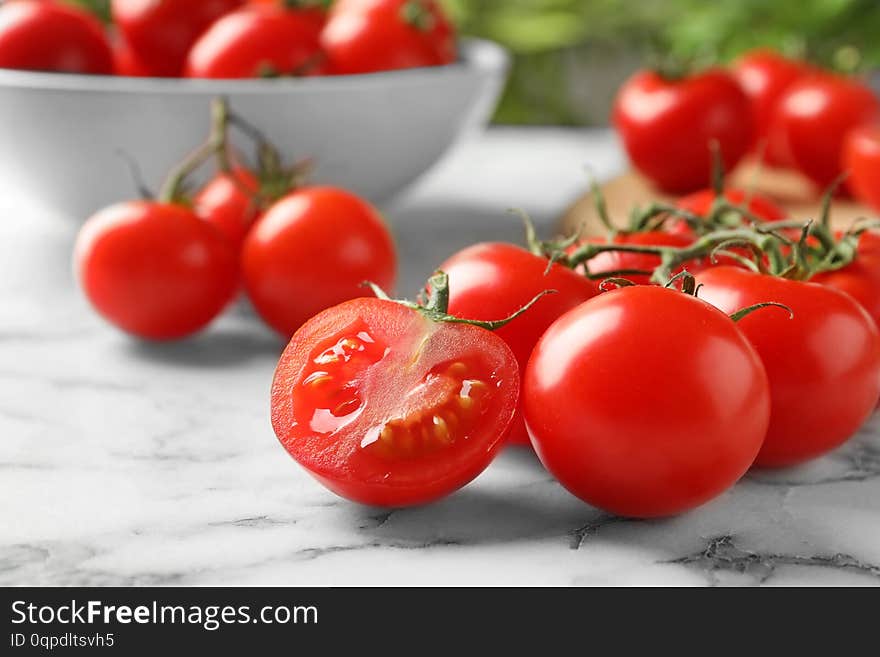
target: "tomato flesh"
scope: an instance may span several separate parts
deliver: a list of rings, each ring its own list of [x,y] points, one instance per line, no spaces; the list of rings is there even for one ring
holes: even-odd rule
[[[515,358],[503,341],[485,330],[470,325],[434,323],[415,310],[381,299],[357,299],[330,309],[314,317],[294,335],[277,368],[272,393],[272,424],[284,448],[332,492],[365,504],[395,507],[426,503],[457,490],[485,469],[503,443],[517,409],[519,378]]]

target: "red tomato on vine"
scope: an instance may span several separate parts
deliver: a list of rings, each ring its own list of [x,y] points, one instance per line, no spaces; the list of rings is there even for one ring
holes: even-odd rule
[[[873,411],[880,396],[880,336],[876,325],[865,310],[850,296],[828,286],[783,279],[732,267],[719,267],[699,273],[700,296],[725,312],[733,312],[741,308],[770,300],[791,308],[792,317],[781,311],[768,310],[751,314],[739,321],[739,327],[756,348],[767,370],[771,394],[770,426],[755,465],[770,467],[790,466],[820,456],[839,446],[855,434]]]
[[[332,187],[307,187],[289,194],[270,207],[248,233],[242,249],[242,275],[248,295],[259,315],[281,335],[290,336],[312,316],[325,309],[351,299],[370,294],[362,285],[367,280],[385,289],[393,289],[397,266],[394,244],[381,216],[370,204],[350,192]]]
[[[679,78],[667,78],[654,71],[643,71],[634,75],[621,87],[615,100],[613,120],[634,167],[662,190],[670,193],[684,194],[710,185],[713,166],[712,143],[717,144],[724,171],[731,171],[751,146],[754,132],[750,102],[731,73],[718,69],[711,69],[701,73]]]
[[[104,318],[124,331],[145,339],[162,340],[182,338],[201,330],[217,316],[232,299],[237,287],[238,275],[235,255],[220,232],[182,205],[147,201],[133,201],[113,206],[96,214],[85,223],[78,236],[75,251],[75,264],[80,284],[91,303]]]
[[[860,125],[874,121],[880,116],[880,102],[870,88],[856,80],[828,73],[810,75],[799,80],[789,87],[779,105],[779,122],[794,163],[799,170],[823,190],[831,185],[844,171],[844,142],[849,132]]]
[[[204,186],[193,199],[193,204],[197,214],[202,218],[215,226],[226,238],[238,254],[248,232],[260,215],[260,210],[257,197],[259,190],[259,181],[249,170],[240,167],[229,173],[219,173]]]
[[[618,515],[645,518],[672,515],[697,507],[726,491],[748,470],[760,448],[768,426],[770,406],[767,377],[757,353],[731,319],[699,298],[657,286],[633,286],[606,293],[581,305],[558,319],[540,340],[527,367],[523,384],[524,414],[535,450],[546,468],[571,492],[590,504]]]
[[[792,157],[779,124],[778,106],[787,89],[797,80],[815,71],[805,62],[785,57],[773,50],[759,49],[746,53],[733,64],[733,73],[750,99],[756,124],[755,149],[758,154],[763,154],[763,161],[772,166],[785,167],[793,165]]]
[[[857,199],[870,207],[876,212],[880,212],[880,127],[876,124],[868,124],[854,129],[847,135],[844,145],[844,168],[848,174],[847,185]]]

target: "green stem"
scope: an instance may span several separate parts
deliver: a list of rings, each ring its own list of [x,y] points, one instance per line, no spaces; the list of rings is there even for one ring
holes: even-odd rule
[[[181,202],[185,195],[185,186],[188,178],[206,162],[217,154],[220,150],[225,149],[226,142],[225,137],[228,120],[228,105],[224,99],[216,99],[211,103],[212,126],[211,133],[208,140],[185,158],[173,169],[163,184],[158,197],[159,201],[165,203],[174,203]]]

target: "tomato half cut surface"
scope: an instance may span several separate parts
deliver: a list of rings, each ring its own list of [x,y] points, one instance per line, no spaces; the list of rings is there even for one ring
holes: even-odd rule
[[[466,324],[436,322],[410,307],[384,299],[365,298],[352,300],[318,314],[297,331],[281,357],[272,386],[272,422],[276,435],[289,453],[319,481],[336,494],[360,503],[388,507],[410,506],[429,502],[453,492],[483,472],[501,447],[514,419],[519,393],[519,374],[515,357],[504,341],[485,329]]]

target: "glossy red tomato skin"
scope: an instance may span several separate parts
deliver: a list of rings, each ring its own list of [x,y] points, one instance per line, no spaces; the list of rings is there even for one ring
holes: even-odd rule
[[[655,72],[645,71],[637,73],[625,83],[618,93],[613,110],[613,121],[622,138],[626,150],[635,168],[664,191],[676,194],[684,194],[709,186],[712,167],[711,141],[716,141],[719,145],[725,170],[731,171],[751,146],[754,128],[751,106],[745,94],[730,74],[717,68],[690,77],[674,80],[665,79]]]
[[[876,123],[857,127],[848,133],[844,146],[844,166],[848,174],[847,185],[857,199],[870,207],[875,211],[880,212],[880,127]]]
[[[335,74],[358,74],[400,69],[446,65],[455,61],[457,55],[454,29],[438,3],[433,0],[419,0],[425,12],[425,24],[421,26],[406,19],[404,8],[410,0],[340,0],[333,8],[322,36],[322,45],[328,56],[330,71]]]
[[[393,508],[424,504],[446,496],[472,480],[486,468],[503,445],[518,404],[519,374],[514,356],[500,338],[480,328],[463,324],[438,324],[395,302],[371,298],[352,300],[319,313],[296,332],[280,359],[272,386],[272,424],[278,438],[289,454],[323,485],[340,496],[364,504]],[[404,459],[382,457],[374,452],[374,428],[382,426],[389,418],[405,417],[414,422],[419,414],[436,414],[418,388],[437,364],[468,361],[472,366],[467,375],[491,382],[479,416],[462,422],[470,422],[466,434],[448,425],[454,441],[442,449],[411,454]],[[342,334],[368,335],[382,357],[354,374],[345,383],[350,394],[358,395],[354,420],[343,426],[315,427],[313,407],[302,389],[310,371],[310,358]],[[449,407],[438,413],[449,419]]]
[[[88,220],[79,233],[75,251],[75,264],[80,284],[92,305],[108,321],[132,335],[151,340],[169,340],[188,336],[200,330],[217,317],[233,297],[237,284],[237,268],[234,254],[220,233],[183,206],[133,200],[105,209]]]
[[[779,125],[778,106],[787,89],[796,81],[814,71],[809,65],[802,61],[787,58],[772,50],[758,49],[745,54],[733,64],[733,73],[751,101],[756,124],[755,148],[758,153],[763,153],[763,161],[772,166],[785,167],[793,165],[791,155]]]
[[[218,18],[244,4],[244,0],[201,0],[197,2],[190,0],[163,0],[159,2],[140,0],[112,0],[111,8],[113,20],[134,52],[136,58],[149,68],[152,76],[163,77],[180,77],[189,50],[202,33]]]
[[[232,173],[219,173],[202,188],[193,200],[195,211],[201,218],[214,225],[226,238],[237,254],[238,253],[251,226],[256,222],[260,213],[256,196],[259,190],[259,182],[253,173],[243,168],[238,168]]]
[[[219,19],[199,38],[190,51],[184,68],[186,77],[229,79],[259,77],[265,75],[304,75],[313,73],[320,64],[320,24],[314,20],[313,12],[285,8],[280,5],[248,5]]]
[[[469,247],[454,255],[439,267],[449,276],[450,290],[449,312],[455,316],[470,319],[491,321],[508,317],[530,302],[535,296],[546,290],[555,290],[554,294],[543,297],[527,312],[495,332],[512,349],[522,374],[538,339],[557,318],[598,293],[596,284],[577,273],[556,263],[548,270],[548,261],[512,244],[496,243],[485,243]],[[512,444],[530,445],[522,418],[518,417],[512,428],[509,439]]]
[[[701,297],[728,313],[765,301],[780,302],[793,310],[793,319],[783,310],[768,309],[753,313],[739,322],[739,327],[757,349],[768,373],[772,399],[770,428],[755,465],[766,467],[781,467],[798,464],[829,452],[854,435],[873,411],[880,396],[880,335],[869,315],[852,297],[826,286],[771,277],[732,267],[720,267],[698,274]]]
[[[655,255],[623,252],[608,251],[599,254],[585,263],[592,275],[608,273],[610,277],[616,271],[634,270],[651,272],[661,264],[661,258]],[[687,232],[647,231],[639,233],[620,233],[614,237],[613,243],[627,245],[684,247],[690,245],[696,237]],[[651,285],[651,276],[647,274],[626,274],[621,277],[639,285]],[[684,268],[692,272],[698,271],[703,265],[700,261],[688,262]],[[606,243],[607,240],[597,238],[589,241],[597,243]]]
[[[114,75],[130,77],[149,77],[153,76],[152,70],[138,58],[129,45],[120,37],[113,46],[114,68]]]
[[[823,190],[844,172],[843,148],[846,136],[854,127],[871,122],[880,117],[880,103],[870,88],[856,80],[824,73],[811,75],[797,81],[789,87],[779,105],[779,122],[795,165],[801,172]]]
[[[109,74],[113,72],[113,57],[109,42],[99,21],[85,11],[62,4],[24,0],[20,0],[0,6],[0,68],[90,74]]]
[[[848,294],[856,300],[880,327],[880,236],[873,232],[866,232],[860,237],[855,260],[850,264],[838,270],[820,273],[812,278],[811,282],[829,286]]]
[[[707,303],[674,290],[653,286],[634,286],[603,294],[571,311],[556,321],[538,343],[527,368],[523,386],[524,413],[533,444],[542,463],[568,490],[590,504],[620,516],[646,518],[673,515],[697,507],[727,490],[748,470],[760,448],[768,425],[770,405],[767,379],[760,358],[732,321]]]
[[[393,240],[378,211],[365,201],[350,192],[335,187],[311,187],[293,192],[270,207],[248,233],[242,249],[242,275],[246,290],[256,310],[268,325],[284,336],[290,336],[312,316],[325,309],[351,299],[372,294],[361,284],[368,280],[389,291],[394,287],[397,265]]]

